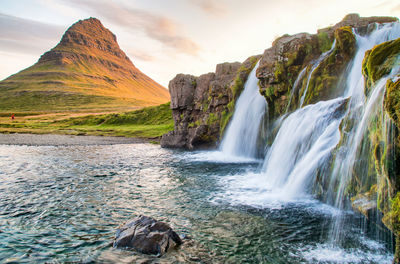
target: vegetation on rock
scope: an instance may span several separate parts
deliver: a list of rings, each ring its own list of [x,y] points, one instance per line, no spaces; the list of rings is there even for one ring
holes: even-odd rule
[[[376,46],[371,50],[368,51],[364,59],[362,68],[364,76],[367,76],[366,81],[366,89],[365,93],[368,95],[371,88],[375,83],[385,75],[389,74],[391,70],[396,63],[399,64],[400,58],[399,59],[400,49],[400,38],[392,41],[386,42]]]

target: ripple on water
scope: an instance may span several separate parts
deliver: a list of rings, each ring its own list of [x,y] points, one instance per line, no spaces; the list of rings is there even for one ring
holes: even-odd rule
[[[256,174],[258,163],[253,161],[237,163],[230,161],[219,161],[214,158],[204,160],[205,153],[190,153],[162,149],[158,146],[147,144],[127,145],[77,146],[0,146],[0,262],[38,263],[51,262],[102,262],[127,263],[147,261],[157,263],[189,262],[222,263],[262,262],[267,263],[331,262],[335,260],[321,258],[325,254],[337,254],[325,246],[329,223],[336,211],[306,196],[302,201],[283,201],[271,198]],[[109,246],[118,225],[137,214],[145,214],[168,222],[181,234],[189,235],[194,238],[180,249],[160,258],[114,249]],[[362,263],[369,259],[386,261],[392,255],[382,243],[371,240],[358,240],[342,251],[345,261],[355,260]],[[363,253],[368,257],[360,258]]]

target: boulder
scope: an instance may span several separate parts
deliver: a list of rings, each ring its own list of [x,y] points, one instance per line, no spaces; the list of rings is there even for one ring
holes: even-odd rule
[[[150,217],[141,215],[129,221],[117,230],[113,246],[115,248],[130,248],[138,251],[144,254],[148,254],[160,256],[164,255],[169,249],[182,244],[182,240],[172,228],[167,224],[156,220]]]

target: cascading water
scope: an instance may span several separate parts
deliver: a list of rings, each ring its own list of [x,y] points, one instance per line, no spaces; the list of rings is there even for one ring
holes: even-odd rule
[[[343,152],[342,160],[338,161],[341,172],[335,175],[342,178],[337,200],[342,199],[343,193],[347,180],[340,176],[344,174],[349,176],[357,153],[357,147],[363,135],[362,128],[357,128],[364,125],[366,119],[365,115],[369,114],[370,104],[375,104],[383,89],[385,80],[381,81],[371,93],[369,101],[365,106],[363,75],[362,77],[361,66],[365,51],[380,43],[396,38],[400,36],[400,23],[383,25],[368,36],[356,36],[358,48],[349,73],[343,97],[307,106],[294,112],[285,119],[274,141],[265,158],[262,171],[269,189],[281,189],[286,197],[295,197],[306,193],[310,194],[312,185],[317,169],[321,170],[325,160],[340,141],[339,124],[345,115],[356,121],[351,136],[350,143],[344,147],[349,149]],[[308,78],[319,64],[327,55],[323,54],[314,65]],[[337,206],[341,208],[338,201]]]
[[[344,96],[350,96],[350,100],[346,118],[351,121],[352,125],[350,132],[345,134],[343,138],[343,142],[337,152],[332,174],[330,180],[330,186],[327,194],[333,199],[333,204],[338,208],[343,209],[345,206],[344,202],[345,190],[348,185],[354,171],[355,164],[360,154],[360,145],[365,135],[367,125],[371,117],[376,114],[377,107],[382,106],[384,88],[387,80],[395,75],[399,72],[399,67],[394,67],[389,75],[384,77],[375,85],[367,98],[365,98],[364,91],[364,79],[361,71],[361,67],[365,52],[374,46],[383,42],[395,39],[400,37],[400,23],[388,24],[378,28],[368,36],[360,36],[356,34],[357,46],[357,52],[354,58],[352,67],[347,80],[347,85]],[[332,229],[331,240],[332,244],[340,244],[342,237],[342,229],[344,222],[343,217],[338,216]]]
[[[300,72],[294,83],[293,87],[292,88],[290,98],[287,106],[286,109],[285,113],[287,113],[291,104],[294,94],[298,87],[300,82],[303,78],[306,72],[307,68],[308,67],[304,67]]]
[[[264,162],[262,172],[268,180],[269,190],[281,189],[285,197],[282,198],[291,198],[308,193],[309,183],[313,180],[309,177],[315,175],[315,171],[329,155],[340,139],[339,125],[343,115],[343,108],[346,103],[346,99],[340,98],[311,105],[298,110],[285,119],[270,149]]]
[[[221,152],[226,156],[253,158],[257,158],[257,144],[260,132],[260,126],[263,120],[267,107],[265,98],[259,94],[258,80],[256,76],[256,69],[258,68],[259,62],[258,62],[249,75],[244,87],[244,89],[237,101],[232,119],[228,127],[220,147]]]
[[[300,102],[299,106],[302,107],[308,90],[309,85],[313,72],[317,69],[320,64],[325,58],[331,54],[334,49],[336,44],[336,40],[334,40],[330,50],[325,52],[326,53],[321,54],[319,58],[313,64],[310,72],[307,79],[306,87],[300,100]]]

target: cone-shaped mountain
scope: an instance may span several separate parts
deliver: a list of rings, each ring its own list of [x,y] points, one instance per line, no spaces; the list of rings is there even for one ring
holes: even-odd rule
[[[64,34],[60,42],[52,49],[42,55],[36,64],[9,77],[0,83],[0,111],[19,111],[99,109],[111,109],[155,105],[169,101],[169,94],[167,90],[137,69],[118,45],[115,35],[109,30],[96,18],[81,20],[71,26]]]

